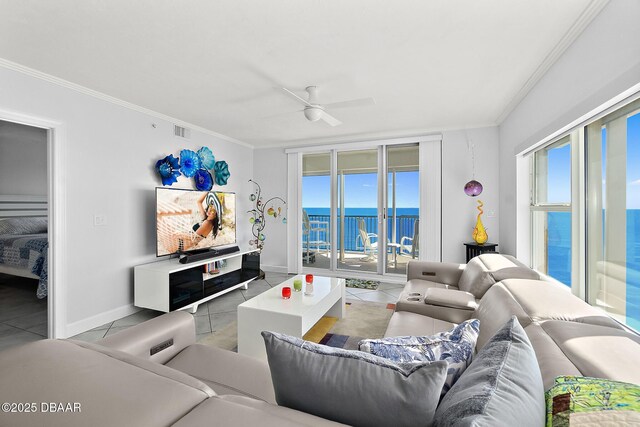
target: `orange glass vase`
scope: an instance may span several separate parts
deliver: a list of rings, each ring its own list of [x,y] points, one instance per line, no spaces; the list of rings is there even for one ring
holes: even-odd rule
[[[477,215],[477,219],[475,227],[473,230],[472,237],[475,242],[481,245],[488,241],[488,235],[486,230],[481,220],[481,215],[484,213],[482,209],[483,205],[482,201],[478,200],[478,205],[477,209],[479,210],[479,214]]]

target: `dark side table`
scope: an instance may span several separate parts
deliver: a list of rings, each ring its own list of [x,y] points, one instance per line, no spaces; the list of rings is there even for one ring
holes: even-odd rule
[[[464,244],[466,248],[466,261],[467,263],[474,257],[479,255],[483,253],[493,253],[497,252],[496,247],[499,245],[497,244],[487,242],[481,245],[475,242],[469,242]]]

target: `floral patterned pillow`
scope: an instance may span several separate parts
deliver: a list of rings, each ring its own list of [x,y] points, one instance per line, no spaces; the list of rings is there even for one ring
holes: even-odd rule
[[[399,363],[447,360],[449,365],[447,374],[447,378],[441,394],[443,396],[453,385],[471,362],[479,332],[480,321],[476,319],[470,319],[456,326],[450,331],[443,332],[430,336],[413,336],[391,337],[380,339],[366,339],[359,342],[359,350],[383,357]]]

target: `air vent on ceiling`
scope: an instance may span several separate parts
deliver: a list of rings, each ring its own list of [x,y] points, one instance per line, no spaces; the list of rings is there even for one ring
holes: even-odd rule
[[[180,137],[188,139],[190,138],[190,129],[176,125],[174,125],[174,135]]]

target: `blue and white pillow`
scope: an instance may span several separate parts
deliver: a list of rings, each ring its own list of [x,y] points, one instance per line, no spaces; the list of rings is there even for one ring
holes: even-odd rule
[[[366,352],[392,360],[398,363],[433,361],[447,361],[449,366],[445,383],[442,392],[442,396],[450,389],[471,362],[479,332],[480,321],[476,319],[470,319],[456,326],[450,331],[443,332],[430,336],[412,336],[392,337],[380,339],[368,339],[360,341],[359,346],[360,351]]]

